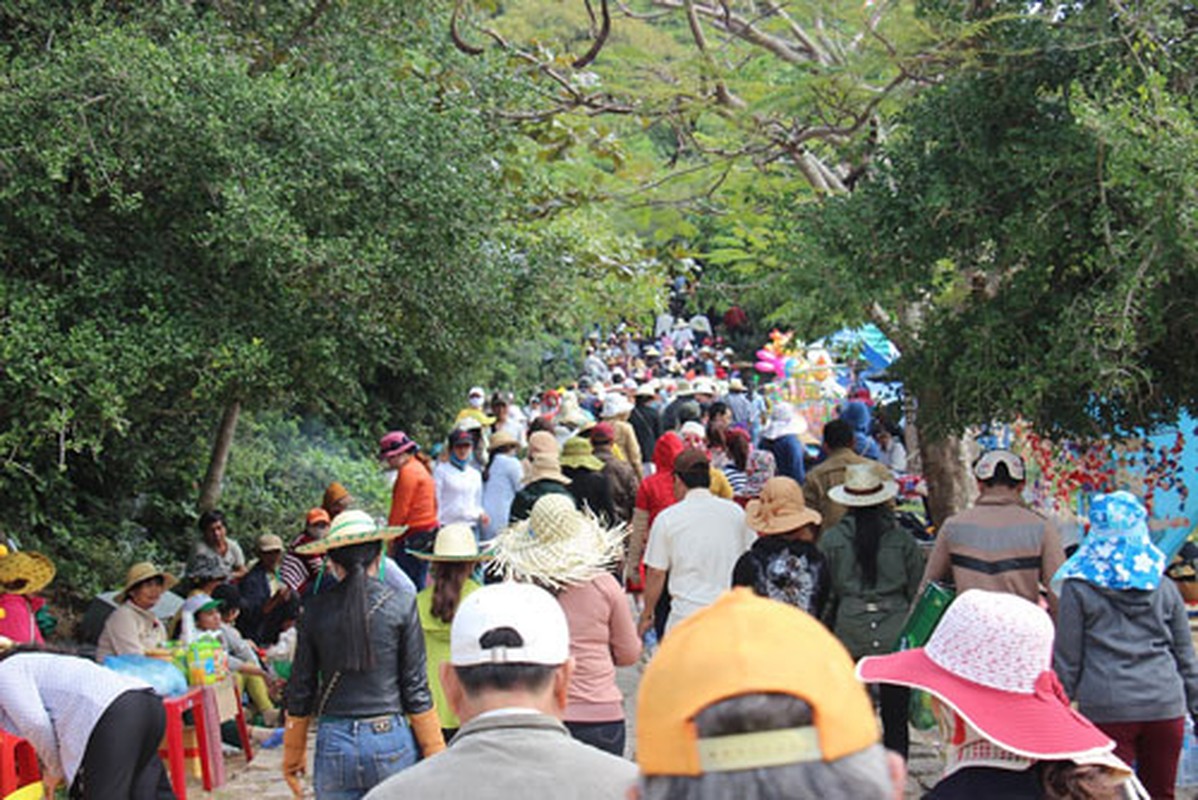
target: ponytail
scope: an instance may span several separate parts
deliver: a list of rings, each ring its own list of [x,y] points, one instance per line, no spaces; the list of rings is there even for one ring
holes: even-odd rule
[[[344,570],[345,576],[333,591],[339,605],[334,615],[341,621],[343,635],[342,639],[343,645],[331,654],[333,663],[321,667],[348,672],[363,672],[374,668],[374,656],[371,641],[369,621],[368,568],[381,556],[382,546],[380,542],[366,542],[329,550],[329,558]]]

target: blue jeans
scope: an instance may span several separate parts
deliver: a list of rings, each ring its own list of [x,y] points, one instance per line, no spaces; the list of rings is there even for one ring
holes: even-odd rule
[[[357,800],[388,777],[416,763],[417,752],[413,735],[402,715],[364,719],[321,718],[317,732],[314,771],[315,792],[318,800]]]

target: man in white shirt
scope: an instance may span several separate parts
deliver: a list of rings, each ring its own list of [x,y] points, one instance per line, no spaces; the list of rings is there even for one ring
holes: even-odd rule
[[[710,462],[705,452],[695,449],[686,449],[677,457],[674,467],[674,492],[681,501],[659,513],[651,527],[644,562],[646,569],[644,608],[637,628],[642,636],[652,626],[657,600],[665,589],[667,572],[672,606],[666,628],[667,633],[681,620],[709,604],[730,587],[732,571],[738,558],[751,546],[755,536],[747,527],[743,511],[736,503],[714,496],[710,491]]]

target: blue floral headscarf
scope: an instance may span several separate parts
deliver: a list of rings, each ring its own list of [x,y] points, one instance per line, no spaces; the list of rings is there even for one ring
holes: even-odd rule
[[[1148,511],[1137,497],[1125,490],[1096,495],[1092,501],[1089,516],[1091,530],[1074,554],[1062,565],[1051,581],[1053,589],[1059,593],[1061,584],[1068,579],[1081,579],[1095,585],[1118,590],[1132,589],[1153,590],[1160,585],[1165,567],[1165,555],[1151,540],[1147,525]]]

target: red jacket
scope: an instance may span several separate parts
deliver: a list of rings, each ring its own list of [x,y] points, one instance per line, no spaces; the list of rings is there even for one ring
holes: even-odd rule
[[[650,528],[659,512],[675,503],[673,467],[676,459],[685,446],[678,434],[670,430],[659,437],[654,449],[653,456],[656,472],[642,481],[637,493],[635,508],[648,511]]]

